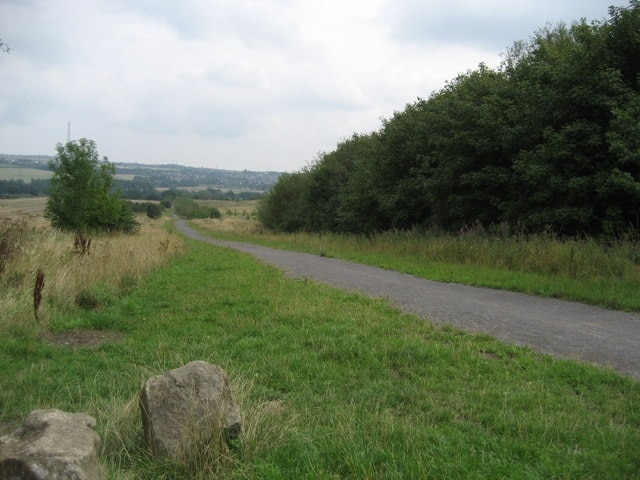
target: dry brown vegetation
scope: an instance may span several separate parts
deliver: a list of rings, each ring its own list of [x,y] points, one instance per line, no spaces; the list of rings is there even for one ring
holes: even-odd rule
[[[27,220],[32,224],[36,226],[41,226],[48,225],[48,221],[44,219],[43,214],[47,201],[47,197],[34,197],[29,198],[24,198],[4,199],[0,200],[0,218],[4,218],[15,219],[19,218]]]
[[[93,239],[91,253],[87,255],[80,255],[73,249],[73,235],[53,230],[42,216],[46,199],[21,199],[3,202],[1,232],[10,232],[4,250],[11,251],[3,265],[5,270],[0,275],[0,333],[26,326],[44,327],[57,314],[77,307],[87,293],[97,288],[109,290],[115,296],[136,284],[145,272],[163,264],[167,259],[181,252],[183,245],[180,236],[167,230],[163,221],[153,221],[145,216],[137,218],[141,225],[140,233],[133,235],[100,235]],[[34,290],[38,270],[44,272],[44,282],[37,323],[34,314]]]
[[[221,219],[197,219],[191,221],[193,224],[204,228],[208,230],[222,233],[243,235],[242,234],[250,235],[259,233],[263,228],[259,222],[255,220],[247,219],[243,217],[235,216],[237,217],[224,217]]]
[[[232,200],[200,200],[199,203],[205,206],[214,206],[225,216],[253,216],[257,207],[258,201],[256,200],[244,200],[240,201]]]

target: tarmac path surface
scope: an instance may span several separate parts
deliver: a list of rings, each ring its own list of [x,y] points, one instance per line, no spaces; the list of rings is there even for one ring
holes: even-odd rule
[[[281,250],[245,243],[217,240],[198,233],[180,220],[175,223],[179,230],[190,238],[246,252],[266,263],[283,269],[288,276],[309,279],[373,296],[387,298],[400,309],[427,319],[437,324],[449,324],[468,332],[486,333],[510,343],[532,347],[538,351],[560,357],[605,365],[640,380],[640,315],[610,310],[562,300],[543,298],[512,292],[428,280],[410,275],[342,260],[304,253]]]

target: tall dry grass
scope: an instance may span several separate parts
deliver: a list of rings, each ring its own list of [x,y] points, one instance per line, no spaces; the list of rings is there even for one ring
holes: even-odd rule
[[[139,234],[129,235],[105,235],[93,237],[90,254],[80,255],[73,249],[74,235],[53,230],[35,220],[12,220],[22,224],[19,243],[0,276],[0,335],[16,328],[31,327],[44,328],[55,315],[76,308],[83,293],[99,287],[109,289],[116,293],[124,291],[137,283],[146,272],[159,266],[182,251],[183,243],[180,236],[165,229],[163,222],[140,217],[141,227]],[[38,270],[44,272],[44,285],[39,311],[39,321],[34,320],[34,289]]]
[[[604,241],[592,238],[561,238],[550,232],[532,235],[514,232],[473,228],[453,234],[435,230],[390,231],[367,235],[358,235],[327,233],[301,233],[285,234],[264,229],[256,220],[239,217],[228,217],[221,220],[203,220],[194,223],[202,229],[214,232],[218,238],[249,241],[273,247],[298,250],[310,253],[352,260],[437,280],[512,290],[533,294],[584,302],[606,307],[640,312],[638,289],[640,282],[640,240],[637,236],[615,241]]]
[[[417,263],[442,263],[503,269],[509,271],[559,275],[576,278],[634,278],[640,281],[640,241],[600,242],[593,238],[575,239],[562,239],[552,234],[522,235],[495,235],[483,230],[472,230],[455,234],[423,230],[383,232],[371,235],[358,235],[327,233],[299,233],[287,234],[265,230],[258,221],[241,217],[227,217],[223,219],[206,219],[194,221],[197,226],[222,234],[232,235],[249,240],[253,238],[272,242],[293,245],[312,252],[340,256],[340,252],[355,252],[372,255],[387,254],[411,258]]]
[[[225,216],[221,219],[195,219],[191,221],[194,224],[209,230],[232,235],[247,236],[260,234],[265,230],[261,223],[255,220],[240,216]]]

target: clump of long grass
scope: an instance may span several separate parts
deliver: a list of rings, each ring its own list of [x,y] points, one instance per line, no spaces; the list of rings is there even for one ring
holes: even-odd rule
[[[332,233],[300,233],[286,234],[266,230],[258,221],[233,217],[220,220],[200,220],[193,223],[199,226],[219,233],[243,236],[260,236],[263,240],[299,246],[305,250],[339,256],[337,252],[358,252],[362,254],[391,254],[412,257],[417,262],[433,262],[493,268],[516,272],[551,274],[576,278],[611,278],[632,277],[640,280],[640,242],[628,241],[606,242],[591,238],[564,239],[550,232],[527,235],[487,231],[481,228],[473,228],[453,234],[437,230],[386,231],[369,235],[359,235]]]
[[[593,238],[563,239],[551,233],[500,236],[481,230],[450,234],[437,231],[416,231],[406,232],[386,232],[364,239],[369,248],[375,251],[395,251],[401,254],[415,256],[418,260],[480,266],[519,272],[550,274],[580,278],[636,276],[640,273],[640,262],[635,252],[640,246],[632,242],[601,242]],[[363,239],[359,238],[358,243],[362,247]]]
[[[221,219],[198,219],[193,221],[194,224],[210,230],[222,233],[242,235],[256,235],[261,233],[264,229],[261,223],[256,220],[241,216],[237,216],[226,216]]]
[[[39,325],[44,325],[57,314],[74,308],[95,289],[108,290],[117,295],[136,283],[144,273],[162,264],[169,258],[182,252],[182,241],[179,236],[166,230],[161,223],[141,218],[141,231],[134,235],[102,235],[93,238],[91,253],[87,255],[79,255],[73,248],[74,234],[63,233],[47,227],[27,228],[28,234],[20,236],[20,246],[6,263],[0,281],[0,331],[15,326],[25,326],[33,323],[34,291],[33,281],[40,270],[46,277],[46,285],[41,292],[42,298],[39,304]]]
[[[230,442],[221,434],[197,438],[198,427],[194,426],[194,437],[185,439],[191,450],[183,459],[166,459],[154,457],[142,437],[142,425],[140,420],[139,391],[132,392],[141,379],[153,373],[144,369],[135,369],[117,381],[108,378],[102,387],[111,393],[107,395],[92,397],[85,409],[95,413],[102,442],[101,455],[109,472],[109,478],[174,478],[208,479],[225,478],[251,478],[251,464],[271,449],[283,447],[295,432],[298,415],[282,400],[269,400],[257,395],[254,383],[245,373],[231,377],[231,389],[242,415],[242,431],[238,437]],[[184,364],[189,360],[181,358],[175,360],[175,364]]]
[[[32,230],[25,219],[19,219],[5,218],[0,220],[0,275],[4,272],[7,264],[11,260],[13,256],[20,252],[22,246],[27,240]]]

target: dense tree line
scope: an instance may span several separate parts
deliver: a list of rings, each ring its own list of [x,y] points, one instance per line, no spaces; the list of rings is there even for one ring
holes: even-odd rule
[[[620,234],[639,227],[640,204],[640,0],[631,0],[628,7],[610,7],[608,19],[588,24],[584,19],[569,26],[563,24],[538,30],[528,42],[516,42],[506,54],[500,67],[495,70],[482,65],[457,77],[427,99],[419,99],[383,122],[379,131],[343,140],[333,152],[321,154],[314,164],[296,173],[283,175],[260,205],[259,216],[266,226],[280,230],[338,231],[364,233],[389,229],[437,226],[451,231],[472,225],[509,225],[532,233],[550,228],[561,234]]]
[[[173,207],[176,214],[184,218],[190,219],[205,218],[221,218],[221,212],[214,206],[206,206],[200,204],[192,198],[182,196],[175,199],[173,203]]]
[[[223,189],[208,187],[207,189],[183,192],[183,195],[187,195],[199,200],[220,200],[233,201],[254,200],[258,199],[263,195],[261,192],[251,191],[241,191],[237,193],[231,190],[223,190]]]
[[[163,201],[173,202],[180,197],[186,197],[197,200],[217,200],[232,201],[255,200],[261,198],[264,194],[259,192],[251,191],[243,191],[236,193],[231,190],[225,191],[221,189],[213,188],[209,187],[209,188],[198,190],[184,190],[176,188],[172,188],[159,192],[159,199]]]
[[[114,180],[114,187],[121,192],[122,198],[129,199],[160,200],[160,194],[152,184],[145,179],[135,177],[131,180]]]
[[[7,197],[20,196],[47,196],[50,192],[50,181],[47,179],[32,179],[29,183],[21,179],[16,180],[0,180],[0,195]]]

